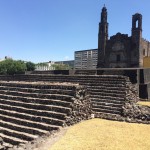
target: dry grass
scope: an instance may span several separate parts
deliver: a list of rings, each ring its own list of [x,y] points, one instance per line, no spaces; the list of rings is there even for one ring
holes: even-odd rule
[[[138,104],[146,106],[150,106],[150,101],[139,101]]]
[[[66,134],[57,142],[50,148],[47,150],[149,150],[150,148],[150,125],[128,123],[122,122],[111,121],[99,119],[93,119],[91,120],[85,121],[69,128]]]

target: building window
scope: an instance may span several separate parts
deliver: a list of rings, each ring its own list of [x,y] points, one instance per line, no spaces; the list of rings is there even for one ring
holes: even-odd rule
[[[120,54],[119,53],[116,58],[117,60],[115,61],[120,62],[121,60]]]
[[[146,54],[146,52],[144,48],[143,50],[143,56],[147,55]]]
[[[136,21],[136,28],[138,28],[138,25],[139,21],[137,19]]]

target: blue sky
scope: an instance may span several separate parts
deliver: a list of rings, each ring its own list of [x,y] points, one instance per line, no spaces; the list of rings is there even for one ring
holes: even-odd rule
[[[6,56],[12,57],[14,59],[19,59],[28,61],[39,62],[53,61],[68,60],[74,59],[74,51],[88,49],[97,48],[98,26],[100,20],[100,16],[101,10],[104,4],[106,5],[108,11],[109,33],[109,37],[119,32],[131,35],[132,15],[138,12],[143,15],[143,37],[150,41],[150,21],[149,17],[150,13],[150,0],[93,0],[0,0],[0,58],[4,58]]]

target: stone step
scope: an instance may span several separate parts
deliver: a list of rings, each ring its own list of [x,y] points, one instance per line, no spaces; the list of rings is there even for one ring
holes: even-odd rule
[[[122,107],[115,106],[111,105],[105,105],[97,104],[98,103],[92,105],[92,110],[94,108],[101,109],[105,109],[115,111],[122,111]]]
[[[15,96],[29,97],[36,98],[49,99],[53,99],[64,100],[69,102],[73,102],[72,101],[73,96],[66,95],[52,94],[48,94],[34,93],[23,92],[9,91],[8,90],[4,91],[0,90],[0,94],[10,95]]]
[[[118,114],[120,115],[122,112],[123,111],[112,110],[106,109],[102,108],[104,109],[100,108],[93,108],[91,109],[97,113],[99,112],[104,113]]]
[[[121,77],[117,77],[113,76],[113,79],[111,75],[110,77],[108,76],[104,77],[103,75],[103,77],[97,76],[90,77],[83,75],[85,76],[77,76],[73,77],[69,76],[71,77],[67,76],[40,76],[42,75],[38,76],[36,75],[34,76],[25,76],[21,78],[20,77],[20,81],[44,81],[59,82],[77,82],[75,83],[80,82],[80,83],[82,82],[86,82],[84,81],[91,82],[89,81],[93,82],[95,79],[95,81],[97,80],[98,82],[111,81],[109,82],[113,81],[118,82],[116,81],[122,82],[120,81],[124,82],[125,80],[125,79]]]
[[[104,99],[90,98],[93,104],[94,103],[105,103],[103,104],[108,103],[108,104],[111,103],[109,104],[120,105],[124,105],[125,103],[125,101],[120,101],[112,100]]]
[[[3,145],[4,149],[2,150],[6,150],[10,148],[13,148],[13,145],[9,143],[3,142]]]
[[[106,101],[109,100],[121,101],[125,101],[125,98],[123,97],[109,96],[107,96],[107,93],[106,95],[102,96],[104,95],[93,95],[89,98],[93,99],[93,98],[101,100],[102,98],[103,100],[106,99]]]
[[[77,88],[75,87],[76,85],[69,83],[61,83],[57,82],[59,83],[53,82],[55,83],[49,82],[36,82],[38,81],[34,82],[28,82],[20,81],[22,82],[16,81],[8,81],[10,82],[4,81],[0,81],[0,86],[15,87],[28,88],[43,89],[50,89],[48,90],[53,89],[66,91],[70,90],[72,91],[73,89],[73,91]]]
[[[72,103],[74,102],[74,99],[72,99],[72,102],[62,101],[64,100],[50,99],[35,98],[29,97],[15,96],[12,95],[0,94],[0,99],[11,99],[11,100],[23,102],[28,103],[32,103],[48,105],[51,104],[49,105],[53,105],[65,107],[72,107]]]
[[[89,85],[87,86],[90,91],[95,91],[99,90],[106,91],[113,91],[111,90],[116,91],[121,91],[123,92],[127,89],[125,87],[121,87],[111,86],[112,87],[106,86],[97,85],[93,86],[94,85],[90,86]]]
[[[11,116],[0,114],[0,119],[7,122],[13,123],[19,125],[21,125],[34,128],[39,129],[41,129],[47,131],[59,130],[61,127],[59,126],[46,124],[41,122],[32,121],[24,119],[13,117],[15,116]]]
[[[102,79],[103,80],[95,79],[90,80],[84,79],[80,80],[77,81],[80,83],[84,83],[85,81],[90,84],[116,84],[114,85],[121,84],[122,85],[123,84],[124,86],[125,82],[125,81],[116,80],[112,80]],[[97,81],[97,82],[96,83],[96,81]]]
[[[112,80],[124,80],[125,78],[124,76],[110,75],[78,75],[74,76],[73,74],[73,76],[67,75],[39,75],[35,74],[37,75],[29,74],[31,75],[21,75],[9,76],[5,77],[7,76],[1,76],[0,80],[1,79],[8,79],[9,82],[12,78],[12,80],[17,80],[15,79],[20,80],[30,80],[30,82],[32,78],[34,81],[34,79],[38,81],[39,80],[47,79],[47,80],[51,81],[50,79],[73,79],[71,80],[79,79],[77,80],[81,79],[79,80],[84,79],[96,79],[103,80],[101,79],[105,80],[103,79]]]
[[[94,82],[96,83],[94,83],[89,84],[88,82],[88,86],[92,86],[96,87],[100,86],[107,87],[119,87],[124,88],[126,86],[124,84],[118,83],[119,84],[111,83],[113,84],[109,83],[100,83],[96,82],[98,83]],[[87,85],[86,82],[85,85]],[[81,85],[82,85],[82,84],[81,83]]]
[[[92,94],[95,95],[101,93],[99,94],[104,93],[108,94],[111,93],[116,94],[119,95],[117,94],[122,95],[126,95],[126,94],[125,90],[120,91],[122,90],[115,90],[101,89],[88,89],[89,92],[92,96]]]
[[[40,106],[41,110],[43,108],[45,110],[49,110],[49,106],[48,108],[49,104],[51,108],[51,105],[59,107],[70,108],[72,107],[72,103],[71,102],[67,102],[59,100],[47,99],[35,98],[25,97],[27,98],[20,96],[14,96],[10,95],[0,94],[0,99],[10,100],[13,103],[15,103],[16,100],[18,104],[17,104],[18,106],[22,104],[19,103],[24,103],[26,105],[31,105],[29,106],[30,108],[33,104],[33,108],[37,106],[34,106],[34,104],[38,106]]]
[[[0,127],[0,133],[4,134],[8,136],[14,137],[22,140],[31,141],[39,137],[40,136],[30,134],[28,133],[16,131],[5,127]]]
[[[59,117],[60,120],[62,116],[62,121],[63,120],[64,120],[66,116],[64,112],[62,111],[64,111],[63,108],[58,108],[60,107],[56,108],[59,110],[59,114],[56,109],[54,113],[54,111],[51,107],[49,110],[50,111],[40,110],[37,108],[33,109],[29,108],[26,108],[22,106],[23,107],[19,106],[14,106],[6,104],[4,103],[8,101],[1,101],[0,99],[0,108],[2,109],[11,110],[15,111],[29,114],[38,116],[49,117],[56,115],[56,116],[61,115],[60,119]]]
[[[14,111],[6,110],[7,109],[3,110],[5,109],[0,109],[0,113],[4,115],[13,116],[17,118],[23,119],[21,118],[28,120],[38,122],[44,123],[52,125],[63,126],[65,125],[65,121],[63,120],[58,119],[49,117],[37,116],[33,115],[20,112],[16,111],[18,112]]]
[[[99,118],[112,120],[123,121],[124,121],[124,119],[121,115],[109,113],[100,112],[96,112],[95,114],[95,118]]]
[[[74,76],[60,75],[55,76],[57,75],[26,75],[23,77],[29,77],[27,78],[33,77],[37,77],[37,78],[41,77],[45,79],[64,79],[69,78],[71,80],[77,80],[75,79],[80,80],[86,80],[84,79],[91,80],[96,79],[103,80],[105,79],[110,80],[120,80],[124,81],[125,80],[124,77],[119,75],[120,76],[114,75],[78,75]]]
[[[30,127],[24,126],[25,125],[20,125],[6,121],[2,120],[0,120],[0,127],[5,127],[9,129],[15,130],[16,131],[28,133],[34,135],[41,135],[39,136],[46,134],[50,132],[43,130]]]
[[[20,143],[25,144],[29,142],[25,140],[24,140],[14,137],[6,135],[2,133],[0,133],[0,137],[2,137],[4,142],[7,143],[8,143],[12,145],[19,145]],[[9,144],[7,144],[7,145],[8,145]]]
[[[22,86],[22,88],[15,86],[17,87],[5,86],[0,86],[0,90],[4,90],[15,91],[24,92],[28,92],[33,93],[31,92],[35,93],[50,94],[58,94],[67,95],[74,96],[75,94],[76,93],[72,90],[58,89],[42,89],[38,88],[40,89],[34,88],[23,88]]]
[[[119,108],[117,107],[121,108],[123,108],[121,107],[125,104],[124,103],[120,104],[107,102],[102,102],[100,101],[98,102],[94,101],[96,102],[92,101],[93,103],[93,105],[99,105],[104,106],[115,107]]]
[[[118,93],[112,93],[111,91],[106,93],[107,92],[103,92],[99,91],[100,92],[89,92],[91,98],[92,96],[94,99],[95,96],[99,97],[99,94],[101,96],[105,96],[118,97],[126,97],[126,95],[125,94],[121,94],[118,90]]]

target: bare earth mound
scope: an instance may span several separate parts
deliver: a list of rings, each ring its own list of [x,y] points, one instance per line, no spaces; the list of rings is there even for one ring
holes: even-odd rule
[[[150,129],[150,125],[140,124],[121,122],[111,121],[99,119],[94,119],[86,121],[85,121],[69,128],[65,135],[57,142],[51,147],[49,146],[51,148],[47,148],[47,150],[101,150],[115,150],[113,149],[122,150],[149,150],[150,144],[150,135],[149,137]]]

